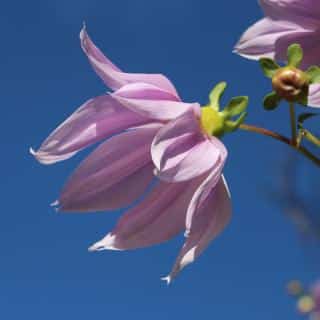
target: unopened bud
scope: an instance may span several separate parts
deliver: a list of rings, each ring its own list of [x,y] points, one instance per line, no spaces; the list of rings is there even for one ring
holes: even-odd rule
[[[278,70],[275,74],[272,79],[272,84],[273,88],[280,97],[290,102],[296,102],[300,100],[308,95],[309,85],[309,79],[306,73],[296,68],[292,67],[285,67]]]

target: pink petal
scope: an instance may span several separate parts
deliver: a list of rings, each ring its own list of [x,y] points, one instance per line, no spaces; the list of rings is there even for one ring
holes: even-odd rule
[[[151,153],[153,161],[158,172],[157,174],[160,179],[165,181],[176,182],[188,180],[201,175],[215,167],[221,162],[221,158],[226,156],[227,152],[223,144],[218,139],[214,138],[210,139],[204,136],[201,131],[198,119],[192,109],[177,119],[172,121],[166,125],[159,131],[154,140],[151,149]]]
[[[247,58],[257,60],[263,57],[275,58],[275,47],[276,41],[282,37],[298,31],[303,29],[299,28],[291,23],[282,21],[275,21],[269,18],[266,18],[259,21],[248,29],[243,35],[235,47],[235,52]]]
[[[143,83],[135,83],[124,86],[111,95],[119,101],[119,102],[133,111],[147,118],[158,120],[171,120],[181,115],[189,109],[194,107],[195,104],[191,103],[183,103],[170,93],[152,85]]]
[[[305,69],[312,65],[318,65],[320,62],[320,43],[319,45],[320,31],[315,32],[307,31],[296,31],[298,32],[291,33],[280,38],[276,41],[275,45],[276,59],[281,61],[285,61],[287,56],[287,49],[291,44],[296,43],[300,44],[304,52],[303,62],[300,68]]]
[[[150,155],[150,145],[154,136],[162,125],[154,123],[133,129],[113,137],[99,146],[88,158],[84,160],[70,178],[64,188],[59,201],[61,211],[78,211],[82,212],[112,210],[128,206],[137,198],[143,194],[153,177],[153,168]]]
[[[103,54],[94,44],[90,38],[84,26],[80,33],[81,45],[91,64],[96,72],[102,79],[107,86],[114,90],[116,90],[129,83],[141,82],[154,85],[170,93],[178,98],[177,92],[175,88],[168,78],[161,74],[150,74],[128,73],[124,73],[118,68],[106,57]]]
[[[320,107],[320,84],[315,84],[310,86],[309,94],[309,98],[308,105],[312,107]]]
[[[262,7],[266,16],[276,20],[281,20],[293,22],[304,27],[314,29],[319,27],[320,12],[319,1],[317,0],[260,0],[260,4]]]
[[[42,144],[40,148],[37,152],[32,151],[38,161],[44,164],[50,164],[70,158],[79,151],[88,146],[121,131],[133,126],[149,122],[148,119],[133,112],[124,107],[109,95],[104,95],[87,101],[56,129],[49,136]]]
[[[193,215],[192,223],[188,232],[186,240],[182,248],[171,272],[168,276],[163,279],[170,283],[182,269],[192,262],[207,248],[211,241],[217,237],[224,229],[230,220],[231,216],[231,207],[230,194],[223,178],[223,176],[218,183],[210,192],[206,199]]]
[[[146,198],[137,206],[121,217],[115,229],[100,241],[94,244],[90,249],[91,251],[98,250],[125,250],[145,247],[161,243],[170,239],[183,231],[185,222],[185,216],[189,201],[200,182],[200,179],[195,179],[194,181],[188,182],[169,184],[160,182]]]

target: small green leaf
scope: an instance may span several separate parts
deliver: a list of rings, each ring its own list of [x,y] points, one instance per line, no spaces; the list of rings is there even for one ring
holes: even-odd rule
[[[277,94],[276,92],[271,92],[271,93],[265,96],[263,104],[264,104],[264,108],[267,110],[273,110],[277,108],[279,103],[281,100],[281,99]]]
[[[269,78],[272,78],[280,67],[275,61],[269,58],[261,58],[259,61],[262,69],[265,76]]]
[[[298,120],[298,126],[301,128],[303,128],[303,123],[307,120],[313,117],[318,116],[320,115],[316,113],[301,113],[303,114],[299,115]]]
[[[244,122],[247,116],[247,112],[243,112],[236,121],[226,121],[225,126],[225,131],[228,132],[232,132],[238,129],[240,125]]]
[[[300,104],[304,106],[308,106],[308,93],[306,94],[300,98],[297,102]]]
[[[247,96],[238,96],[240,97],[235,97],[231,99],[231,100],[224,110],[223,111],[224,114],[229,118],[230,118],[239,114],[245,111],[246,110],[248,105],[249,99]]]
[[[220,105],[219,103],[222,96],[227,86],[227,83],[225,82],[220,82],[215,86],[211,92],[209,97],[211,106],[218,111],[220,107]]]
[[[320,68],[317,66],[311,66],[306,72],[309,77],[310,77],[310,81],[312,84],[319,83],[320,83]]]
[[[298,67],[302,61],[303,57],[303,51],[300,45],[298,44],[293,44],[288,47],[287,55],[288,53],[288,65],[295,67]]]

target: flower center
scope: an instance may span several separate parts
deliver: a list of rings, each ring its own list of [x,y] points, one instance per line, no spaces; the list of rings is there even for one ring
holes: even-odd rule
[[[219,112],[210,106],[206,106],[201,108],[201,117],[200,119],[201,127],[205,134],[210,135],[218,136],[222,134],[223,134],[224,128],[224,122],[223,118]]]

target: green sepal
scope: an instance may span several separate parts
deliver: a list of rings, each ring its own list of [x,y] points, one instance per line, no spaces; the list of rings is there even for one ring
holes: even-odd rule
[[[227,86],[227,83],[225,82],[220,82],[214,87],[209,96],[210,102],[210,106],[214,108],[217,111],[219,111],[220,107],[220,100]]]
[[[259,61],[261,68],[265,76],[271,79],[280,68],[280,66],[273,60],[269,58],[261,58]]]
[[[303,51],[300,45],[298,44],[293,44],[289,46],[287,51],[288,59],[288,65],[291,66],[295,67],[299,67],[299,66],[303,59]]]
[[[300,129],[303,128],[303,125],[305,121],[313,117],[318,116],[320,115],[316,113],[312,113],[310,112],[308,113],[303,113],[299,115],[298,120],[298,126]]]
[[[320,83],[320,68],[317,66],[311,66],[306,72],[306,73],[309,77],[310,81],[311,84]]]
[[[278,96],[276,92],[275,93],[274,91],[269,94],[265,96],[263,103],[265,109],[269,111],[273,110],[277,108],[281,100],[281,97]]]
[[[296,102],[304,106],[308,106],[308,93],[306,94],[300,98],[298,98],[300,99]]]
[[[229,103],[225,108],[222,113],[228,118],[230,118],[240,114],[246,110],[248,106],[249,98],[246,96],[239,96],[231,99]]]
[[[233,121],[229,120],[225,122],[225,132],[228,133],[232,132],[238,129],[240,125],[244,122],[246,118],[248,113],[247,112],[243,112],[239,117],[237,120]]]

